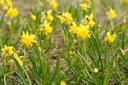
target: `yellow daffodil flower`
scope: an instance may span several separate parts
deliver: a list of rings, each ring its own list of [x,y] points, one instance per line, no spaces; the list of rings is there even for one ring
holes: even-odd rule
[[[44,35],[48,35],[48,34],[52,33],[52,27],[50,26],[50,22],[49,24],[46,20],[43,25],[40,29],[40,31],[42,31]]]
[[[64,23],[66,25],[70,24],[73,19],[70,13],[68,12],[64,13],[63,12],[62,16],[58,16],[58,17],[61,21],[61,23]]]
[[[86,4],[80,4],[81,10],[86,11],[87,11],[88,8],[90,8],[90,6]]]
[[[7,11],[8,12],[4,15],[10,17],[10,19],[12,19],[18,15],[18,9],[16,8],[12,8],[12,7]]]
[[[5,1],[8,6],[11,7],[12,7],[12,1],[11,0],[7,0]]]
[[[44,19],[48,22],[54,21],[53,20],[53,16],[51,15],[52,11],[53,10],[49,10],[47,13],[43,13],[43,19]]]
[[[85,17],[86,21],[86,24],[90,26],[91,27],[92,27],[96,24],[95,23],[93,20],[93,13],[91,13],[90,16],[86,15]]]
[[[14,53],[14,57],[22,68],[23,66],[23,61],[22,63],[21,58],[24,56],[18,56],[18,54]],[[12,59],[8,61],[8,62],[13,64],[15,68],[16,66],[16,64],[14,60]]]
[[[124,55],[124,50],[122,49],[120,49],[121,53],[121,55],[125,56]]]
[[[98,73],[98,69],[96,68],[94,68],[94,73]]]
[[[9,9],[7,5],[4,5],[3,8],[4,11],[7,11]]]
[[[110,9],[110,12],[108,13],[109,19],[115,19],[117,16],[116,12],[114,11],[116,10]]]
[[[8,46],[8,48],[5,44],[4,46],[5,47],[1,49],[2,53],[1,55],[7,57],[5,56],[10,56],[14,53],[13,48],[14,50],[13,46]]]
[[[26,34],[23,32],[22,31],[22,36],[20,36],[21,38],[20,42],[25,46],[28,47],[32,46],[33,45],[31,44],[36,42],[35,37],[35,35],[29,35],[28,32],[28,30]]]
[[[76,33],[78,29],[77,26],[75,22],[73,22],[70,27],[69,33],[70,32],[74,34]]]
[[[110,32],[107,32],[105,39],[105,41],[106,41],[110,43],[114,42],[116,35],[115,34],[111,35]]]
[[[75,56],[76,52],[74,51],[70,51],[69,54],[71,56]]]
[[[51,0],[53,1],[50,1],[50,4],[49,2],[51,9],[56,9],[58,5],[58,4],[55,0]]]
[[[35,21],[36,20],[36,16],[32,14],[30,16],[31,21]]]
[[[87,25],[85,26],[80,24],[80,28],[79,26],[77,33],[78,38],[83,39],[88,38],[86,37],[90,37],[90,35],[89,26]]]

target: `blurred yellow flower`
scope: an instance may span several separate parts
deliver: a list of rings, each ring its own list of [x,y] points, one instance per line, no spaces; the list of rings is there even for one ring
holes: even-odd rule
[[[53,20],[53,16],[51,15],[52,11],[53,10],[49,10],[47,13],[43,13],[43,19],[44,19],[48,22],[54,21]]]
[[[52,0],[51,2],[50,0],[50,4],[49,2],[51,9],[56,9],[58,5],[59,4],[55,1],[57,0]]]
[[[61,23],[64,23],[66,25],[70,24],[73,19],[71,13],[67,12],[65,13],[63,13],[61,17],[59,17],[61,21]]]
[[[70,27],[69,33],[70,32],[74,34],[76,33],[78,29],[77,30],[77,26],[75,22],[73,22]]]
[[[98,73],[98,69],[96,68],[94,68],[94,73]]]
[[[66,82],[62,80],[60,83],[60,85],[67,85]]]
[[[109,16],[109,19],[113,19],[117,17],[117,15],[115,11],[116,10],[110,9],[108,16]]]
[[[12,1],[11,0],[7,0],[5,1],[8,6],[11,7],[12,7]]]
[[[14,57],[22,68],[23,66],[23,61],[22,63],[21,58],[24,56],[19,56],[15,53],[14,52]],[[12,59],[7,62],[14,64],[14,68],[16,65],[16,64],[14,60]]]
[[[90,6],[86,4],[80,4],[81,10],[86,11],[87,11],[88,8],[90,8]]]
[[[32,14],[30,16],[31,21],[35,21],[36,20],[36,16]]]
[[[86,21],[86,24],[90,26],[91,27],[92,27],[96,24],[95,23],[93,20],[93,13],[91,13],[90,16],[86,15],[85,17]]]
[[[107,32],[105,39],[105,41],[106,41],[110,43],[114,42],[116,35],[115,34],[111,35],[110,32]]]
[[[16,8],[11,8],[13,7],[9,8],[9,9],[5,15],[6,16],[10,17],[10,19],[12,19],[18,15],[18,9]]]
[[[122,49],[120,49],[121,53],[121,55],[125,56],[124,55],[124,50]]]
[[[21,38],[20,42],[25,46],[28,47],[32,46],[32,43],[36,43],[35,36],[36,35],[29,35],[28,32],[28,30],[26,34],[23,32],[22,31],[22,36],[20,36]]]
[[[79,26],[77,33],[78,38],[84,39],[88,37],[90,37],[89,25],[88,27],[88,25],[84,26],[85,25],[80,24],[80,28]]]
[[[74,51],[70,51],[69,54],[71,56],[75,56],[76,52]]]
[[[50,26],[50,22],[49,24],[46,20],[43,25],[40,29],[40,31],[42,31],[44,35],[48,35],[48,34],[52,33],[52,27]]]
[[[4,5],[3,8],[4,11],[7,11],[9,9],[7,5]]]
[[[14,50],[13,46],[8,46],[8,48],[5,44],[4,46],[5,47],[1,49],[2,53],[1,55],[7,57],[5,56],[10,56],[14,53],[13,48]]]

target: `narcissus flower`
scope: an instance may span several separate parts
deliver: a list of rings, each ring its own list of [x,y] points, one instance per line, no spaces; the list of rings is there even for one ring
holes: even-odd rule
[[[43,13],[43,19],[44,19],[48,22],[54,21],[53,20],[53,16],[51,15],[52,11],[53,10],[49,10],[47,13]]]
[[[31,21],[35,21],[36,20],[36,16],[32,14],[30,16]]]
[[[86,15],[85,17],[86,21],[86,24],[90,26],[91,27],[92,27],[96,24],[95,23],[93,20],[93,13],[91,13],[90,16]]]
[[[73,19],[71,13],[67,12],[65,13],[63,13],[61,17],[60,15],[59,18],[61,21],[61,23],[64,23],[66,25],[70,24]]]
[[[7,57],[5,56],[10,56],[14,53],[13,48],[14,50],[13,46],[8,46],[8,48],[5,44],[4,46],[5,47],[1,49],[2,53],[1,55]]]
[[[77,26],[75,22],[73,22],[70,27],[69,33],[70,32],[74,34],[76,33],[78,29]]]
[[[90,37],[89,25],[88,27],[88,25],[84,26],[85,25],[80,24],[80,28],[79,26],[77,33],[78,38],[83,39],[87,39],[85,38]]]
[[[120,49],[121,53],[121,55],[125,56],[124,55],[124,50],[122,49]]]
[[[17,8],[13,8],[11,7],[7,12],[5,16],[11,17],[9,18],[12,19],[18,15],[18,9]]]
[[[88,8],[90,8],[90,6],[86,4],[82,4],[80,5],[81,9],[81,10],[86,11],[87,11]]]
[[[98,73],[98,69],[96,68],[94,68],[94,73]]]
[[[7,0],[5,1],[8,6],[11,7],[12,5],[12,1],[11,0]]]
[[[59,4],[55,1],[57,0],[52,0],[51,2],[50,0],[50,4],[49,2],[51,9],[56,9],[58,5]]]
[[[115,34],[111,35],[110,32],[107,32],[105,39],[105,41],[107,41],[109,43],[113,43],[115,39],[116,35]]]
[[[113,19],[117,17],[117,15],[115,11],[116,10],[110,9],[109,14],[108,12],[109,19]]]
[[[28,30],[26,34],[23,32],[22,31],[22,36],[20,36],[21,38],[20,42],[25,46],[27,47],[31,47],[33,44],[31,43],[36,43],[35,36],[36,35],[29,35]]]
[[[23,61],[22,63],[21,58],[24,56],[18,56],[18,54],[14,53],[14,57],[22,68],[23,66]],[[14,64],[14,68],[16,65],[16,64],[14,60],[12,59],[7,62]]]
[[[48,34],[52,33],[52,27],[50,25],[50,21],[49,24],[46,20],[43,25],[40,29],[40,31],[42,31],[44,35],[48,35]]]
[[[76,52],[74,51],[70,51],[69,54],[71,56],[75,56]]]
[[[65,81],[61,81],[60,84],[61,85],[67,85]]]
[[[3,8],[4,11],[7,11],[9,9],[7,5],[4,5]]]

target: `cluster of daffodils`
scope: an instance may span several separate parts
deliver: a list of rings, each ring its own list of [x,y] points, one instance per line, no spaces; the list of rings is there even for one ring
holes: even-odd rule
[[[11,63],[10,65],[14,65],[12,66],[10,67],[16,67],[16,63],[15,60],[17,60],[17,61],[21,67],[23,67],[23,63],[21,59],[23,56],[18,56],[18,55],[15,51],[14,47],[12,46],[8,46],[4,45],[4,47],[0,50],[2,51],[1,55],[4,59],[4,62],[3,64],[5,64],[5,67],[7,63],[5,63],[6,62]],[[21,45],[22,44],[27,47],[30,47],[34,44],[32,43],[36,43],[35,36],[36,35],[29,35],[28,30],[26,34],[23,32],[21,38],[20,36],[21,40],[20,38]],[[12,56],[14,57],[11,57]]]
[[[93,19],[93,14],[92,13],[88,16],[87,14],[84,19],[83,18],[78,26],[74,21],[72,24],[71,24],[69,32],[74,33],[72,34],[77,34],[77,37],[81,39],[85,39],[90,37],[90,28],[92,28],[95,24],[94,20]]]
[[[1,56],[3,56],[4,60],[4,63],[2,63],[6,66],[6,65],[8,63],[13,63],[9,65],[14,65],[13,66],[14,68],[16,66],[16,62],[13,60],[16,59],[20,66],[23,66],[23,61],[22,63],[21,58],[24,56],[18,56],[18,54],[14,51],[14,47],[13,46],[9,46],[3,45],[5,46],[1,49],[2,53]],[[11,57],[12,56],[14,57]],[[8,60],[8,58],[9,58],[9,59]],[[5,62],[7,62],[7,63],[6,63]],[[12,67],[12,66],[11,66],[11,67]]]
[[[1,0],[0,3],[0,5],[4,6],[3,7],[4,12],[5,10],[5,16],[9,17],[11,19],[15,18],[18,14],[18,9],[14,7],[13,6],[12,1],[10,0]]]

